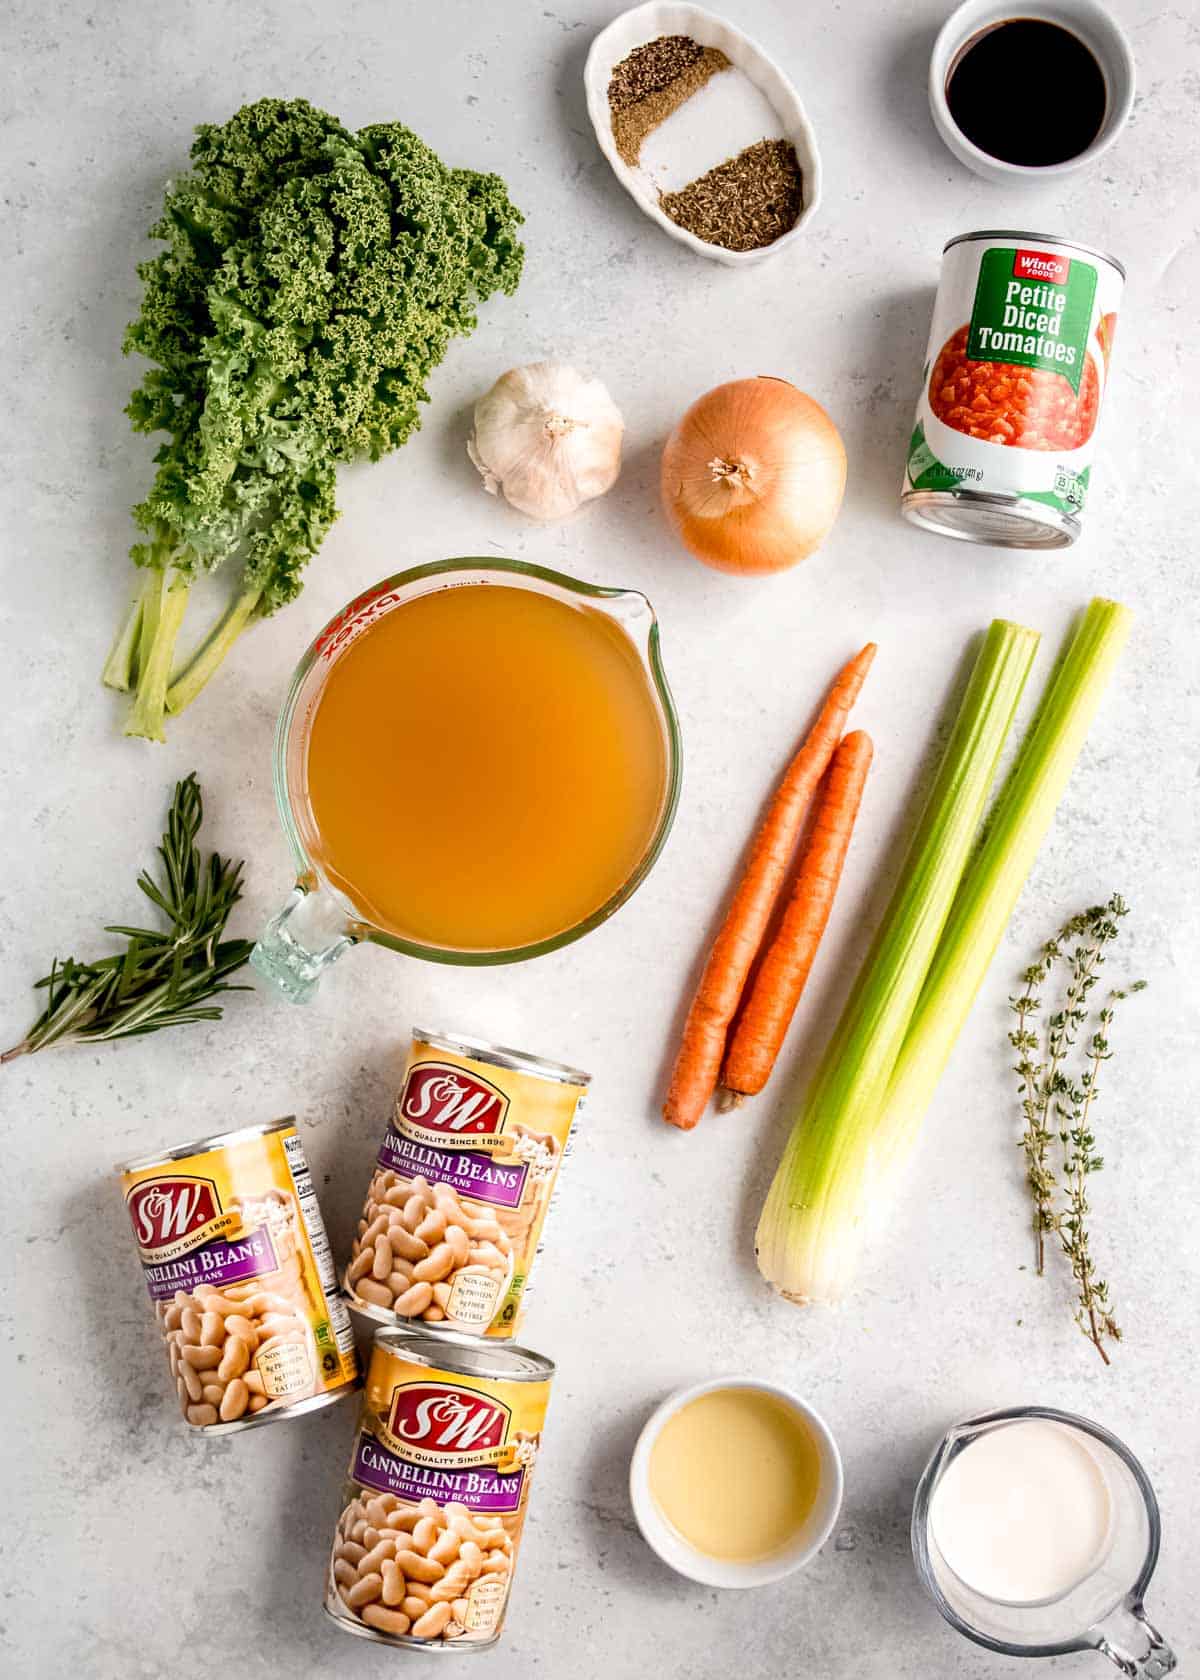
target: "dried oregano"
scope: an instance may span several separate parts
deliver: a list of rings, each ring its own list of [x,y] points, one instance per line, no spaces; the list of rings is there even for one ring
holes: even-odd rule
[[[1072,917],[1042,949],[1038,961],[1022,973],[1023,993],[1009,1000],[1018,1024],[1007,1036],[1018,1057],[1016,1065],[1024,1129],[1020,1141],[1026,1159],[1026,1177],[1033,1203],[1037,1273],[1043,1275],[1048,1233],[1069,1263],[1077,1292],[1076,1322],[1107,1364],[1106,1342],[1121,1340],[1121,1332],[1111,1310],[1108,1283],[1097,1273],[1091,1250],[1087,1178],[1104,1166],[1090,1125],[1101,1064],[1112,1056],[1109,1038],[1116,1003],[1145,986],[1143,980],[1109,992],[1096,1017],[1095,1029],[1086,1037],[1092,997],[1105,961],[1105,948],[1115,940],[1129,908],[1118,894]],[[1043,1013],[1040,993],[1058,963],[1069,965],[1063,1007],[1046,1017],[1044,1032],[1037,1020]],[[1073,1052],[1083,1042],[1083,1070],[1072,1073]],[[1056,1143],[1061,1150],[1061,1182],[1053,1164]]]

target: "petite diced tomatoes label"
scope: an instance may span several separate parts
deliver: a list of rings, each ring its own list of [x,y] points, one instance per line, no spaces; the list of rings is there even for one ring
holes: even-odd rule
[[[983,253],[969,327],[966,352],[969,360],[1041,369],[1062,375],[1076,394],[1080,391],[1097,283],[1096,268],[1082,261],[1029,251],[996,247]]]

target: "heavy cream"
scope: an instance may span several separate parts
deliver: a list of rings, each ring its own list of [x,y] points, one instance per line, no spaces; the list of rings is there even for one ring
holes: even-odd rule
[[[1000,1424],[979,1434],[951,1460],[934,1491],[929,1514],[930,1533],[947,1566],[966,1587],[993,1601],[1014,1605],[1051,1603],[1067,1594],[1100,1566],[1111,1544],[1112,1498],[1105,1471],[1080,1434],[1049,1420],[1031,1418]]]

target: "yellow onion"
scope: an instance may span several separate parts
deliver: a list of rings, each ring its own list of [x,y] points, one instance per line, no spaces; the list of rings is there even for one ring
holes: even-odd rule
[[[750,575],[783,571],[814,552],[824,540],[838,513],[845,485],[846,457],[840,434],[822,406],[788,382],[774,377],[757,377],[724,383],[705,394],[688,409],[669,439],[663,455],[661,482],[665,510],[685,546],[704,563],[722,571]]]

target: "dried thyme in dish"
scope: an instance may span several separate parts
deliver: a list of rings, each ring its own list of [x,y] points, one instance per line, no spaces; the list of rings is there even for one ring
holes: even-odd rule
[[[757,142],[676,192],[661,195],[661,209],[671,220],[703,240],[734,251],[750,251],[769,245],[794,226],[803,209],[803,177],[793,144],[785,140],[774,139]]]
[[[614,68],[608,89],[613,135],[619,155],[630,168],[637,165],[643,141],[717,72],[729,68],[730,60],[719,49],[703,47],[689,36],[662,36],[638,47]]]

